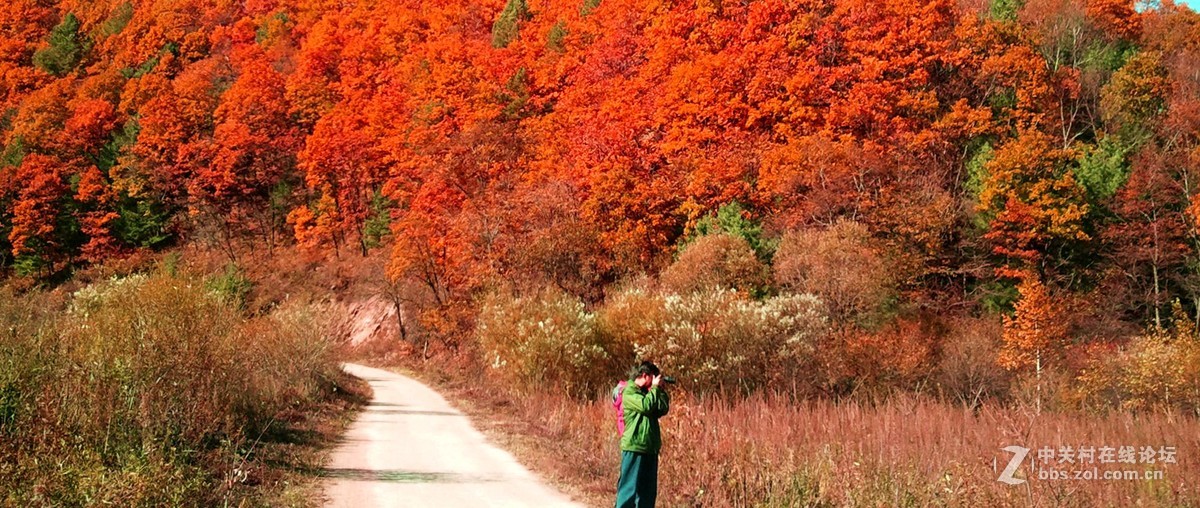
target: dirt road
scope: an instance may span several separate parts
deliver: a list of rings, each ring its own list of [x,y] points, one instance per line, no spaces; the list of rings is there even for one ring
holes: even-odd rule
[[[329,507],[577,507],[569,498],[544,484],[516,461],[511,455],[488,442],[471,424],[467,417],[453,408],[436,392],[415,380],[390,372],[353,364],[345,364],[346,371],[367,381],[374,390],[374,398],[351,426],[325,469],[324,494]]]

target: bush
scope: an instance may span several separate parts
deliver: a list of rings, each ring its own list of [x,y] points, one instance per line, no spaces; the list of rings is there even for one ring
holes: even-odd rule
[[[817,351],[827,326],[821,301],[812,295],[782,295],[759,302],[733,290],[716,288],[680,295],[657,293],[644,281],[626,286],[615,293],[593,315],[581,301],[556,290],[545,290],[532,298],[493,297],[482,307],[477,332],[487,366],[515,386],[541,389],[544,384],[559,386],[569,395],[587,397],[609,387],[635,360],[644,359],[658,363],[665,371],[680,378],[689,390],[699,392],[752,392],[772,382],[795,393],[808,393],[818,378]]]
[[[832,351],[837,358],[825,357],[831,360],[841,360],[845,369],[842,373],[847,379],[835,380],[842,387],[851,386],[856,390],[865,390],[867,394],[885,394],[893,390],[915,386],[931,377],[936,331],[927,323],[901,318],[877,330],[865,330],[858,328],[843,329],[836,335],[841,341],[834,342],[827,352]]]
[[[613,354],[596,331],[594,315],[587,311],[581,301],[560,291],[546,290],[533,297],[521,298],[494,296],[483,306],[478,321],[477,332],[486,365],[520,391],[543,390],[548,386],[556,387],[571,396],[588,397],[608,386],[616,372]]]
[[[1089,351],[1090,361],[1076,378],[1076,389],[1073,395],[1074,402],[1082,406],[1095,409],[1118,407],[1131,410],[1178,409],[1200,415],[1200,341],[1187,335],[1173,336],[1163,333],[1151,333],[1132,339],[1123,349],[1109,345],[1095,345]]]
[[[662,323],[666,322],[667,316],[661,295],[653,290],[651,281],[643,278],[612,288],[608,297],[601,308],[597,311],[596,324],[598,330],[619,354],[617,358],[626,360],[632,364],[637,359],[635,351],[640,345],[652,340],[660,333]]]
[[[325,394],[336,368],[321,313],[304,307],[283,307],[271,315],[247,321],[232,304],[211,294],[199,281],[158,275],[129,277],[87,287],[74,295],[64,311],[51,318],[41,295],[0,298],[0,353],[0,464],[0,505],[211,505],[230,498],[226,476],[263,432],[277,426],[276,416],[287,409],[315,402]]]
[[[49,382],[48,374],[61,368],[63,360],[59,354],[58,343],[53,340],[52,323],[46,311],[45,297],[19,297],[6,288],[0,288],[0,464],[5,464],[10,454],[24,445],[19,439],[21,431],[28,429],[35,424],[38,390]]]
[[[824,301],[834,322],[841,323],[853,320],[861,324],[877,324],[886,305],[894,296],[893,284],[884,258],[871,246],[868,230],[857,222],[842,220],[826,229],[809,229],[790,232],[784,235],[774,259],[774,272],[776,283],[783,288],[798,292],[815,294]]]
[[[216,297],[241,309],[246,308],[247,298],[253,288],[253,283],[236,264],[231,263],[226,265],[222,274],[209,277],[206,283],[207,288]]]
[[[601,329],[613,336],[612,343],[630,345],[638,358],[652,360],[665,370],[678,376],[691,390],[748,393],[770,382],[805,385],[812,373],[814,354],[825,328],[824,312],[820,300],[810,295],[784,295],[758,302],[729,289],[711,289],[680,295],[660,295],[651,293],[643,287],[634,287],[615,295],[600,311]]]
[[[743,238],[723,233],[700,236],[681,252],[678,259],[661,274],[660,281],[664,289],[671,293],[685,294],[707,289],[720,288],[734,289],[746,293],[760,293],[767,282],[766,268],[758,259],[748,243]]]
[[[1003,396],[1007,392],[1010,375],[995,362],[1001,343],[1001,333],[999,320],[971,319],[964,318],[950,324],[950,329],[942,343],[941,355],[938,364],[938,380],[944,395],[966,405],[975,406],[987,398]]]

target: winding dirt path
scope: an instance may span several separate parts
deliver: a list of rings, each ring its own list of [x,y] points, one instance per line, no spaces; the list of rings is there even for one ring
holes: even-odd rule
[[[374,391],[374,398],[349,428],[340,445],[335,449],[325,470],[324,496],[328,507],[578,507],[569,498],[543,483],[506,452],[489,443],[471,424],[466,416],[453,408],[436,392],[415,380],[395,373],[354,364],[344,364],[345,371],[367,381]]]

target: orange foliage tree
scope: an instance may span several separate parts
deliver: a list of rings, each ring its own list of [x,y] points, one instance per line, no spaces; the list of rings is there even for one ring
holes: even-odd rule
[[[996,362],[1006,369],[1027,372],[1031,370],[1040,377],[1044,369],[1053,364],[1053,360],[1062,354],[1061,350],[1068,338],[1069,324],[1060,304],[1041,281],[1035,275],[1027,275],[1018,286],[1020,295],[1013,316],[1005,316],[1003,323],[1003,343]]]
[[[1004,259],[999,274],[1011,277],[1026,269],[1042,271],[1050,269],[1048,254],[1090,238],[1083,225],[1088,208],[1082,189],[1076,182],[1069,166],[1072,154],[1055,146],[1052,137],[1036,131],[1027,130],[999,149],[986,167],[988,177],[980,194],[979,212],[987,218],[989,227],[983,238],[991,243],[993,252]]]

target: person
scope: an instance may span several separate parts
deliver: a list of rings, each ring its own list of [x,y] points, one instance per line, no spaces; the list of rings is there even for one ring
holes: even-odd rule
[[[651,362],[641,362],[622,394],[622,404],[625,425],[620,444],[622,456],[617,487],[616,508],[654,508],[657,495],[657,481],[658,457],[661,446],[659,419],[669,412],[669,394],[661,385],[663,379],[659,368]]]

